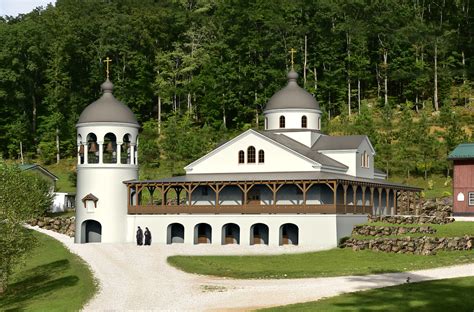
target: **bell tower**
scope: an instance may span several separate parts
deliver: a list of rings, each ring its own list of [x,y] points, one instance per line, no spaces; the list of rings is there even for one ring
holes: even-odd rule
[[[104,61],[107,65],[107,80],[101,85],[102,96],[84,109],[76,125],[77,131],[77,180],[76,203],[76,224],[75,243],[104,242],[109,243],[126,241],[127,215],[127,189],[123,181],[138,179],[138,170],[137,147],[139,125],[132,111],[113,96],[113,85],[109,78],[109,64],[111,60],[108,58]]]

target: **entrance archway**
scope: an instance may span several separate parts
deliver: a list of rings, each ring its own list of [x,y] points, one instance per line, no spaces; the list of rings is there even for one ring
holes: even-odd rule
[[[87,220],[82,223],[82,229],[84,234],[83,237],[84,238],[83,243],[100,243],[101,241],[101,229],[102,231],[101,225],[98,221],[94,220]]]
[[[267,225],[261,223],[257,223],[257,224],[252,225],[250,229],[250,245],[259,244],[263,244],[268,245],[268,243],[269,229]]]
[[[228,223],[223,226],[222,231],[222,243],[223,245],[228,244],[240,244],[240,229],[238,225],[233,223]]]
[[[194,244],[211,244],[212,240],[212,229],[210,225],[205,223],[200,223],[195,226],[194,233]]]
[[[168,226],[167,231],[167,244],[180,243],[184,243],[184,226],[181,224],[177,223],[173,223]]]
[[[288,224],[283,224],[280,228],[280,245],[298,245],[299,234],[299,230],[298,228],[295,224],[287,223]]]

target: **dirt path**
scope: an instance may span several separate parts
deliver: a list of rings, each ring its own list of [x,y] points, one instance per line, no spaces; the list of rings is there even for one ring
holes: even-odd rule
[[[474,276],[474,264],[463,265],[411,272],[358,276],[277,280],[239,280],[188,274],[169,266],[166,261],[167,256],[179,254],[240,254],[244,253],[261,254],[309,251],[296,247],[291,248],[283,247],[273,248],[266,246],[213,246],[207,245],[189,246],[180,244],[174,245],[153,245],[149,247],[139,247],[132,244],[74,244],[72,238],[50,231],[34,228],[53,237],[60,241],[90,264],[95,276],[100,281],[100,292],[84,307],[84,311],[165,310],[179,311],[186,310],[200,311],[207,310],[244,310],[316,300],[325,297],[367,289],[384,287],[404,283],[409,276],[412,282],[467,276]]]

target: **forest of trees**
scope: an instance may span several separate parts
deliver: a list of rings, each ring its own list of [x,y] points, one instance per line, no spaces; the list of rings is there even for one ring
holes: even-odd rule
[[[219,141],[247,128],[261,126],[261,111],[271,95],[285,84],[290,62],[289,49],[296,48],[295,69],[300,75],[299,83],[316,97],[325,115],[324,126],[327,132],[343,134],[360,133],[369,135],[378,153],[377,166],[387,171],[423,174],[447,171],[446,153],[458,143],[469,139],[473,114],[471,108],[474,70],[473,11],[469,0],[274,0],[270,1],[226,0],[86,0],[57,0],[55,5],[37,9],[28,14],[0,19],[0,153],[4,158],[19,159],[21,149],[26,156],[48,162],[76,155],[75,125],[82,110],[100,96],[100,85],[105,79],[104,58],[111,57],[111,78],[115,85],[114,95],[132,109],[143,127],[140,150],[143,162],[159,164],[159,159],[192,160],[209,150]]]

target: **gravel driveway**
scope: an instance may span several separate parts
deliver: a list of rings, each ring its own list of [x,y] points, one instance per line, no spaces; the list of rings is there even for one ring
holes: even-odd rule
[[[419,271],[362,276],[276,280],[239,280],[188,274],[169,266],[166,261],[167,256],[182,254],[261,254],[311,251],[303,248],[291,246],[279,247],[257,246],[223,246],[201,245],[192,246],[180,244],[170,245],[161,245],[155,244],[149,247],[139,246],[130,243],[122,244],[74,244],[72,238],[51,231],[35,228],[33,229],[54,237],[90,264],[95,276],[100,281],[100,292],[84,307],[84,311],[162,310],[175,311],[191,310],[195,311],[212,310],[250,310],[254,308],[273,306],[316,300],[346,292],[352,292],[366,289],[384,287],[404,283],[409,275],[412,282],[467,276],[474,276],[474,264],[463,265]]]

